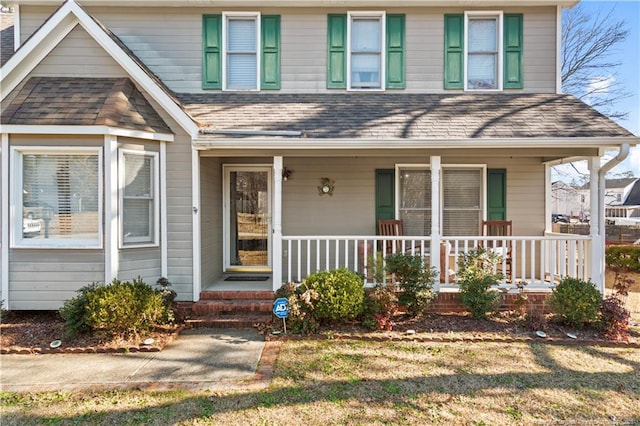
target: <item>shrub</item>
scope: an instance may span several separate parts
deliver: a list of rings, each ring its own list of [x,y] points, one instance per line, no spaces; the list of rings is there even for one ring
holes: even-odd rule
[[[615,341],[628,341],[629,335],[628,329],[630,316],[630,312],[625,307],[624,300],[614,294],[614,295],[609,296],[602,301],[601,312],[602,317],[601,320],[607,339]]]
[[[391,331],[393,327],[393,323],[392,319],[397,311],[398,305],[398,299],[392,286],[384,284],[378,284],[373,289],[366,293],[365,302],[365,309],[363,321],[363,326],[371,330],[382,330]]]
[[[339,321],[352,320],[356,318],[363,312],[364,288],[362,278],[356,273],[343,268],[337,270],[317,272],[308,276],[304,281],[298,290],[298,294],[303,294],[310,289],[318,293],[318,297],[313,309],[313,317],[319,321]]]
[[[148,332],[158,324],[169,322],[173,320],[173,315],[170,305],[166,303],[161,290],[155,290],[146,284],[139,277],[131,282],[121,282],[116,279],[109,285],[95,283],[80,289],[77,297],[66,302],[60,312],[65,321],[66,330],[71,334],[75,334],[90,331],[100,334],[107,338],[119,337],[124,338],[136,336],[143,332]]]
[[[558,317],[564,323],[580,328],[586,325],[595,323],[598,319],[598,314],[602,300],[602,296],[593,283],[575,278],[567,277],[562,279],[549,298],[549,305],[552,313]]]
[[[393,274],[398,282],[401,292],[398,298],[401,305],[405,306],[408,314],[412,316],[421,315],[431,302],[434,296],[432,290],[433,285],[438,274],[436,269],[428,267],[420,256],[401,253],[395,253],[385,257],[387,272]]]
[[[308,289],[304,291],[293,282],[289,282],[281,286],[275,293],[275,298],[279,298],[283,297],[287,298],[290,310],[289,314],[287,318],[288,329],[295,333],[303,333],[305,334],[317,332],[319,326],[318,322],[313,315],[314,305],[319,297],[317,291]]]
[[[458,263],[459,269],[456,280],[460,287],[460,299],[462,304],[464,304],[475,318],[484,318],[486,314],[496,308],[500,294],[491,288],[504,277],[501,273],[496,272],[497,266],[502,260],[500,255],[481,247],[462,254]]]

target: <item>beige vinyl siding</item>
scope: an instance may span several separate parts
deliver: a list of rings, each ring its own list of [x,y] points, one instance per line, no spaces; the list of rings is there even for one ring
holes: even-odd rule
[[[221,9],[192,7],[170,8],[88,7],[89,12],[115,33],[168,87],[177,92],[201,93],[202,57],[202,14],[222,13]],[[303,8],[275,9],[245,8],[244,10],[259,11],[265,14],[281,14],[281,92],[295,92],[318,93],[326,92],[326,61],[327,13],[347,13],[345,8]],[[403,93],[416,92],[443,93],[443,38],[445,13],[462,13],[470,8],[387,8],[387,13],[406,13],[406,73],[407,87]],[[523,92],[555,92],[555,41],[556,9],[552,7],[510,7],[503,9],[505,13],[524,13],[524,87]],[[39,7],[21,7],[23,40],[39,26],[54,9]]]
[[[222,216],[222,168],[219,158],[202,158],[200,163],[201,189],[201,253],[202,269],[201,273],[203,289],[212,284],[220,277],[223,269],[222,262],[223,239]]]
[[[17,310],[30,309],[38,310],[43,309],[52,310],[59,309],[65,301],[76,296],[76,291],[82,287],[92,283],[104,281],[104,252],[100,250],[40,250],[14,249],[10,251],[9,294],[9,308]]]
[[[120,281],[131,280],[139,276],[149,285],[154,286],[161,275],[160,248],[139,248],[123,249],[119,251],[119,269],[117,277]]]
[[[375,170],[379,168],[394,169],[396,164],[429,164],[429,156],[419,157],[374,158],[369,157],[337,158],[284,158],[284,165],[294,171],[292,177],[283,184],[283,235],[374,235],[376,230],[375,215]],[[544,228],[544,167],[539,158],[533,157],[512,159],[479,157],[470,159],[466,157],[445,156],[441,159],[443,167],[449,164],[484,164],[488,168],[505,168],[507,172],[507,217],[514,222],[514,235],[542,235]],[[319,196],[317,188],[320,183],[320,177],[326,176],[335,181],[334,196]]]
[[[152,105],[165,121],[176,133],[174,141],[167,143],[166,152],[166,188],[167,197],[166,201],[167,217],[167,241],[161,242],[167,245],[167,277],[172,284],[172,289],[178,293],[178,300],[193,301],[193,264],[192,260],[193,244],[192,209],[194,205],[192,200],[191,157],[191,140],[165,112],[160,110],[156,104],[150,100]]]
[[[31,75],[36,76],[93,77],[97,78],[102,77],[123,77],[127,75],[111,56],[83,29],[78,26],[66,37],[37,65]]]

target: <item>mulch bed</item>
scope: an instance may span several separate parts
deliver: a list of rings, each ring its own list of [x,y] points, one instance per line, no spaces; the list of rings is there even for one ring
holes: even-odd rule
[[[287,338],[351,338],[363,340],[407,340],[444,342],[449,341],[531,341],[551,343],[577,344],[619,345],[640,348],[640,325],[634,324],[630,329],[630,339],[626,342],[611,342],[606,339],[601,331],[592,329],[578,330],[550,322],[540,328],[547,334],[545,338],[537,337],[534,330],[526,324],[522,317],[513,312],[498,312],[486,319],[474,319],[470,315],[457,313],[445,314],[427,314],[418,318],[410,318],[401,314],[394,318],[393,331],[371,332],[363,329],[359,323],[343,324],[324,327],[314,336],[268,334],[265,339],[272,340]],[[186,326],[179,324],[156,328],[152,333],[127,340],[106,340],[90,335],[82,335],[71,339],[64,335],[64,322],[57,311],[11,311],[3,313],[0,329],[0,353],[5,354],[127,352],[153,352],[163,350]],[[263,330],[280,328],[281,320],[275,318],[270,326],[262,326]],[[57,348],[50,348],[50,343],[55,340],[62,340],[62,345]],[[144,339],[153,338],[154,342],[145,346]],[[568,334],[576,335],[576,339],[570,338]]]
[[[158,327],[150,333],[125,340],[108,340],[92,335],[87,334],[76,336],[72,338],[64,335],[64,321],[57,311],[10,311],[2,313],[2,322],[0,326],[0,353],[4,354],[13,353],[25,354],[36,353],[101,353],[124,352],[156,352],[161,350],[175,338],[184,327],[180,325],[174,325]],[[58,348],[51,348],[51,341],[59,340],[63,343]],[[144,340],[153,338],[153,343],[145,345]]]

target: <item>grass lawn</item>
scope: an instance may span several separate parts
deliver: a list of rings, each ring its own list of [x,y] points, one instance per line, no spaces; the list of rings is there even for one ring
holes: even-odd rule
[[[2,425],[20,424],[193,424],[250,425],[403,424],[470,424],[474,425],[519,424],[640,424],[640,349],[566,346],[524,343],[469,343],[366,342],[353,340],[303,340],[283,342],[269,389],[240,392],[197,392],[175,391],[160,392],[110,391],[78,393],[2,393]]]

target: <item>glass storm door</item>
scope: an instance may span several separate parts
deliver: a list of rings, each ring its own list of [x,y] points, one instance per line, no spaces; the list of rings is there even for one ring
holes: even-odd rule
[[[271,167],[243,166],[224,166],[225,201],[224,206],[224,241],[225,271],[271,271],[271,253],[270,249],[271,235]]]

